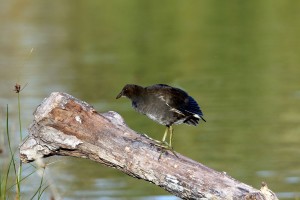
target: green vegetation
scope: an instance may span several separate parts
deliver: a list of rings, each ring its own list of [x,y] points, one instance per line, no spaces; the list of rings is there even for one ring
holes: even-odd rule
[[[10,122],[9,113],[9,107],[7,104],[6,109],[6,121],[5,126],[6,134],[6,138],[4,140],[3,144],[5,144],[7,139],[7,145],[2,145],[0,153],[5,151],[6,146],[9,152],[9,159],[3,159],[7,162],[1,162],[0,169],[1,169],[0,174],[0,199],[3,200],[10,199],[14,199],[18,200],[22,199],[22,194],[21,187],[23,181],[36,172],[41,176],[41,181],[40,179],[39,185],[36,191],[30,199],[41,199],[44,192],[48,187],[44,183],[45,165],[41,165],[37,164],[38,166],[30,165],[36,169],[31,173],[24,177],[22,177],[23,168],[22,163],[17,153],[18,148],[13,147],[13,142],[11,142],[16,140],[11,138],[9,120]],[[20,85],[16,83],[14,91],[18,94],[18,116],[20,136],[20,141],[23,141],[22,134],[21,106],[20,93],[22,90]],[[15,188],[15,190],[12,189]]]

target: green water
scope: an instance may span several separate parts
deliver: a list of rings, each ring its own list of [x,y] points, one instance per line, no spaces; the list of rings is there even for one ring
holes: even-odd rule
[[[180,153],[219,171],[224,171],[238,180],[259,188],[262,181],[267,182],[269,187],[282,199],[295,199],[300,196],[300,56],[300,1],[285,0],[247,1],[238,0],[222,1],[213,0],[165,1],[116,0],[110,1],[36,1],[8,1],[0,0],[0,91],[1,123],[4,124],[4,108],[8,103],[11,114],[11,125],[17,141],[17,98],[12,90],[15,83],[28,84],[21,94],[22,102],[22,115],[24,130],[33,120],[32,114],[39,103],[53,91],[61,91],[66,92],[93,105],[100,112],[114,110],[121,114],[132,129],[158,139],[162,137],[165,128],[134,111],[127,99],[114,100],[116,96],[126,83],[134,83],[146,86],[157,83],[165,83],[184,89],[199,102],[207,122],[195,127],[185,125],[175,126],[174,147]],[[46,162],[54,162],[47,170],[47,177],[51,177],[60,196],[66,199],[169,199],[176,199],[156,186],[127,176],[117,171],[87,160],[59,157],[54,157]],[[32,183],[29,179],[23,186],[24,195],[30,194],[34,189],[28,185]],[[5,160],[6,153],[0,155],[1,160]],[[38,183],[38,176],[30,178]],[[1,146],[5,138],[1,136]]]

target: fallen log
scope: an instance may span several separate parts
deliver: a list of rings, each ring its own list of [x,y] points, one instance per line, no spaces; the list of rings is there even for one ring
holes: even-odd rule
[[[25,163],[33,161],[39,158],[48,157],[54,155],[79,157],[86,158],[119,170],[133,177],[150,182],[183,199],[240,199],[273,200],[277,199],[276,195],[264,184],[260,190],[254,188],[246,184],[240,182],[234,179],[225,173],[218,172],[205,166],[178,153],[174,154],[168,151],[161,156],[162,148],[149,138],[130,129],[125,123],[122,117],[117,113],[112,111],[105,113],[98,113],[92,106],[65,93],[54,92],[39,105],[34,114],[34,120],[32,124],[29,128],[29,135],[20,146],[20,159]]]

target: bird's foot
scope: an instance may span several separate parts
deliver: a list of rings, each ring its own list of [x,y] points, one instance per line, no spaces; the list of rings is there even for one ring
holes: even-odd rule
[[[156,143],[155,145],[163,143],[161,142],[163,141],[156,140],[147,135],[143,133],[140,135],[142,135],[148,139]]]
[[[172,146],[171,146],[165,141],[159,141],[158,145],[157,143],[156,145],[161,148],[161,152],[158,159],[159,161],[163,153],[165,153],[169,150],[170,151],[178,158],[178,157],[174,150]]]
[[[165,141],[162,141],[156,140],[152,138],[145,134],[141,134],[148,139],[153,140],[151,141],[155,142],[155,145],[161,148],[161,152],[158,159],[159,161],[163,153],[165,153],[169,150],[170,151],[178,158],[178,157],[173,148],[170,144]]]

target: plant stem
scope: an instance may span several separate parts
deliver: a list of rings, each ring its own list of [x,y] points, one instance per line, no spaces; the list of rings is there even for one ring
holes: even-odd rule
[[[8,141],[9,151],[10,149],[11,158],[15,157],[14,156],[14,154],[12,150],[10,138],[9,129],[9,121],[8,117],[9,118],[8,110],[8,106],[7,104],[6,115],[6,132]],[[16,165],[14,159],[12,159],[12,161],[14,169],[15,174],[17,174],[16,167]]]
[[[16,93],[18,94],[18,110],[19,124],[20,137],[20,141],[22,141],[22,129],[21,114],[21,110],[20,97],[20,93]]]
[[[20,180],[21,182],[22,172],[22,163],[20,159],[19,161],[19,166],[17,178],[17,195],[19,200],[20,200],[21,187]],[[18,94],[18,110],[19,124],[20,140],[21,143],[22,141],[22,129],[21,112],[20,96],[20,92],[16,93]]]
[[[9,149],[11,157],[11,161],[9,166],[7,170],[6,183],[5,185],[7,185],[8,176],[11,163],[12,163],[15,175],[17,175],[16,164],[14,158],[14,154],[12,150],[10,137],[9,130],[9,117],[8,106],[7,104],[6,115],[6,131],[8,142]],[[6,188],[4,189],[5,191],[3,192],[5,192],[4,196],[6,196]]]
[[[45,168],[41,169],[43,170],[41,177],[40,185],[38,191],[38,199],[40,199],[42,195],[43,191],[42,192],[43,181],[45,170]]]

